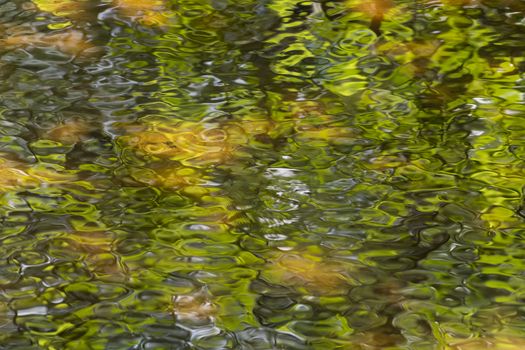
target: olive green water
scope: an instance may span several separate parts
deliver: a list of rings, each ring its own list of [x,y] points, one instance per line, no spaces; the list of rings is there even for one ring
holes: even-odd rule
[[[361,2],[272,0],[124,1],[63,1],[65,8],[44,0],[32,1],[0,1],[0,349],[261,349],[515,350],[525,348],[525,225],[523,203],[525,140],[525,37],[524,2],[518,0]]]

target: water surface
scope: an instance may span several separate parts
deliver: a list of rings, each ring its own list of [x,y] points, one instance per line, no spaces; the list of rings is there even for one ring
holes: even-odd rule
[[[525,154],[524,100],[525,38],[522,1],[457,0],[371,1],[212,0],[208,1],[142,0],[88,1],[14,0],[0,2],[0,349],[277,349],[438,350],[521,349],[525,344],[524,218]]]

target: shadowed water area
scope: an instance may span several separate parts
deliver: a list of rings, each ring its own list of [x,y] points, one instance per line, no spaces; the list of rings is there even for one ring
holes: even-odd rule
[[[341,1],[251,0],[184,0],[0,1],[0,349],[93,350],[113,349],[372,350],[517,350],[525,348],[525,226],[523,201],[525,142],[525,2],[518,0],[353,0]]]

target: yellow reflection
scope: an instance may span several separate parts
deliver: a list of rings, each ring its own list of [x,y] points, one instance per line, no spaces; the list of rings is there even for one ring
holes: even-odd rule
[[[403,8],[395,3],[393,0],[372,0],[368,1],[360,0],[345,0],[346,7],[352,11],[356,11],[360,13],[372,22],[371,28],[375,26],[380,24],[384,20],[396,20],[396,18],[404,14]]]
[[[428,72],[428,68],[431,63],[431,58],[438,50],[442,42],[438,40],[415,40],[403,43],[390,41],[379,45],[376,48],[378,53],[385,55],[403,65],[399,68],[399,72],[406,76],[408,78],[425,76],[423,75]]]
[[[354,129],[344,125],[342,121],[335,120],[333,116],[327,114],[324,108],[319,102],[313,101],[302,101],[298,102],[293,102],[291,106],[291,113],[290,113],[295,131],[295,139],[302,141],[321,141],[325,143],[336,144],[341,144],[348,143],[356,139],[358,132]]]
[[[33,0],[36,6],[42,11],[51,13],[56,16],[65,17],[76,18],[83,14],[86,8],[86,4],[84,1],[72,0]]]
[[[39,187],[40,181],[28,174],[24,171],[20,169],[14,168],[2,168],[0,171],[0,191],[6,191],[24,187]]]
[[[244,129],[235,125],[208,125],[190,122],[182,122],[175,126],[160,125],[144,126],[143,130],[133,132],[128,135],[118,138],[124,145],[133,149],[140,154],[179,161],[184,164],[190,166],[221,164],[225,163],[242,154],[241,147],[247,145],[249,139]]]
[[[365,166],[370,169],[383,171],[384,170],[396,168],[410,164],[407,159],[401,156],[397,155],[379,155],[379,156],[369,159],[368,164]]]
[[[430,57],[437,51],[441,44],[441,41],[433,39],[435,40],[415,40],[403,43],[397,42],[385,42],[377,46],[377,50],[379,53],[388,55],[388,56],[396,58],[399,63],[407,63],[420,58],[426,58]]]
[[[137,181],[141,183],[166,189],[176,190],[193,186],[200,187],[205,184],[205,180],[203,178],[201,173],[195,169],[187,167],[182,167],[176,164],[166,164],[168,165],[143,168],[131,169],[131,176]],[[209,193],[205,190],[205,194]]]
[[[478,4],[478,1],[476,0],[440,0],[441,3],[445,5],[456,6],[464,6]]]
[[[519,227],[522,222],[522,219],[516,215],[515,211],[511,209],[503,207],[494,206],[488,209],[480,215],[481,220],[491,229],[502,229],[515,227]]]
[[[111,251],[112,247],[113,239],[112,235],[106,232],[102,231],[91,231],[87,232],[83,231],[75,231],[75,232],[68,234],[67,238],[72,248],[77,252],[88,254],[96,254],[103,253]]]
[[[171,188],[179,188],[189,186],[194,186],[205,183],[204,182],[201,174],[194,169],[186,168],[169,167],[162,169],[156,172],[160,175],[159,183],[162,187]]]
[[[0,192],[41,187],[53,183],[62,183],[69,182],[76,179],[76,175],[63,172],[61,172],[54,168],[39,164],[32,165],[10,159],[4,155],[0,155]]]
[[[290,101],[288,107],[293,119],[296,120],[316,118],[320,119],[322,121],[326,121],[330,119],[330,115],[327,115],[326,111],[323,105],[317,101]]]
[[[76,175],[63,170],[51,165],[47,166],[44,164],[37,164],[28,168],[27,172],[34,178],[40,181],[40,185],[50,184],[55,183],[67,183],[77,179]]]
[[[255,118],[253,119],[244,119],[236,124],[230,124],[230,132],[234,134],[234,125],[239,125],[237,126],[241,129],[236,131],[241,134],[244,132],[251,136],[266,134],[270,134],[274,128],[274,123],[266,119],[262,118]]]
[[[356,139],[356,135],[355,131],[350,128],[341,126],[324,126],[319,127],[308,125],[309,126],[297,127],[296,139],[305,141],[309,140],[318,141],[323,141],[327,143],[338,144],[343,144],[348,143]]]
[[[446,349],[447,350],[521,350],[525,349],[525,338],[513,336],[497,335],[493,335],[495,336],[474,338],[465,340],[454,341],[450,342]]]
[[[330,295],[344,293],[349,289],[348,280],[344,267],[331,263],[322,262],[319,258],[307,255],[302,255],[287,253],[273,260],[266,270],[263,271],[263,275],[272,281],[276,281],[280,284],[285,284],[297,288],[302,288],[311,293],[325,295]]]
[[[38,187],[42,181],[28,173],[29,166],[26,164],[8,158],[3,155],[0,155],[0,192],[18,189],[19,188],[25,188]]]

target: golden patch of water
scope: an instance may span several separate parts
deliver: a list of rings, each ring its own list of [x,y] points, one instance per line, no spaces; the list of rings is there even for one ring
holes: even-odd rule
[[[222,164],[232,160],[241,151],[241,147],[247,144],[248,139],[243,129],[230,125],[208,125],[191,122],[182,122],[175,126],[161,124],[145,126],[138,130],[136,126],[132,127],[132,132],[119,138],[119,141],[139,154],[178,161],[187,166]]]
[[[350,280],[348,273],[344,267],[336,264],[322,261],[320,258],[304,254],[285,253],[274,259],[272,259],[267,267],[263,272],[263,278],[267,279],[273,282],[305,290],[310,293],[324,295],[344,294],[350,287]]]

